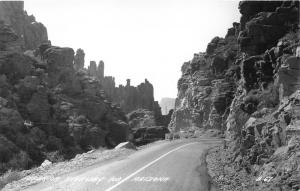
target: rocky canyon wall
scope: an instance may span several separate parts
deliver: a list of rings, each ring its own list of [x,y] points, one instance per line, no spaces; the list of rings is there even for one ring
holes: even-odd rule
[[[299,168],[300,160],[295,153],[299,153],[300,146],[299,105],[300,75],[299,70],[300,66],[299,1],[242,1],[238,4],[241,15],[240,23],[233,23],[233,27],[229,29],[225,38],[215,37],[208,45],[205,53],[196,53],[193,59],[183,64],[181,69],[182,75],[178,82],[178,93],[175,108],[169,128],[173,131],[186,130],[202,128],[216,128],[222,130],[226,136],[227,143],[224,147],[231,157],[228,164],[232,164],[234,169],[243,169],[250,175],[258,177],[252,190],[300,190],[299,178],[300,173]]]
[[[237,35],[239,31],[239,24],[235,22],[233,27],[229,29],[225,38],[216,37],[208,44],[206,53],[197,53],[192,60],[184,63],[181,69],[182,75],[178,82],[178,95],[175,102],[175,109],[169,126],[173,131],[186,130],[193,128],[213,128],[224,129],[224,122],[228,113],[228,108],[234,96],[234,93],[237,85],[235,82],[240,79],[239,69],[239,60],[236,59],[240,54],[238,50]]]

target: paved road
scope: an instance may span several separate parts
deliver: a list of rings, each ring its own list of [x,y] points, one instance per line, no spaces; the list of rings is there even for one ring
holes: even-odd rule
[[[205,152],[208,148],[219,143],[219,140],[205,139],[194,139],[192,140],[183,140],[168,142],[167,141],[154,144],[144,149],[140,150],[129,156],[118,158],[103,164],[99,164],[68,174],[63,177],[59,177],[58,181],[39,184],[32,187],[26,190],[39,191],[49,191],[53,190],[74,191],[147,191],[210,191],[209,178],[206,173]]]

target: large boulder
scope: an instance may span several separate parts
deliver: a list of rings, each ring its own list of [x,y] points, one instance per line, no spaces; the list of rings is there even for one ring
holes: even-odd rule
[[[46,49],[44,53],[43,54],[43,58],[46,60],[48,69],[48,82],[50,87],[54,87],[59,84],[65,84],[66,88],[68,86],[72,86],[73,77],[75,73],[73,66],[74,56],[74,52],[72,48],[71,48],[49,47],[51,48]]]
[[[155,118],[155,113],[151,111],[143,109],[139,109],[132,112],[127,115],[132,134],[133,134],[134,142],[138,145],[144,144],[158,140],[163,139],[166,133],[169,133],[167,126],[159,126]]]
[[[110,141],[106,142],[109,144],[114,147],[117,144],[121,142],[125,142],[128,138],[129,132],[129,128],[128,124],[121,120],[117,120],[119,121],[114,121],[110,123],[109,124],[108,126],[109,130],[108,137]]]
[[[124,143],[120,143],[114,148],[116,149],[120,149],[124,148],[129,149],[136,149],[135,145],[133,143],[129,142],[122,142]]]

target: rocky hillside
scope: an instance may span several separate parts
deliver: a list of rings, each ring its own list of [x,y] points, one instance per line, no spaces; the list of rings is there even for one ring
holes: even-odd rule
[[[0,23],[0,131],[0,174],[10,168],[25,169],[40,163],[46,158],[51,161],[55,161],[73,157],[77,153],[89,150],[94,147],[110,147],[127,140],[129,129],[126,116],[120,108],[107,100],[105,93],[99,81],[89,75],[86,69],[78,70],[77,64],[83,61],[78,58],[79,50],[75,56],[72,48],[65,48],[53,46],[49,43],[39,44],[47,40],[47,30],[42,24],[36,23],[33,16],[28,16],[23,9],[23,2],[0,2],[0,18],[4,18]]]
[[[145,118],[127,118],[126,113],[141,109],[151,113],[154,120],[152,126],[157,132],[153,138],[164,138],[164,132],[168,132],[167,126],[170,120],[171,113],[162,116],[158,102],[154,100],[153,85],[147,80],[136,87],[130,85],[130,79],[125,86],[116,87],[114,77],[104,75],[104,62],[100,61],[98,65],[92,60],[88,68],[84,68],[85,54],[82,49],[77,49],[76,54],[72,48],[52,46],[47,36],[47,30],[43,24],[37,22],[34,16],[28,16],[24,8],[24,2],[18,1],[1,1],[0,6],[0,163],[0,174],[9,169],[26,169],[39,164],[46,159],[53,162],[74,157],[76,154],[99,147],[106,147],[111,148],[133,136],[137,137],[136,130],[144,127],[127,124],[133,124],[131,120],[145,120]]]
[[[231,189],[242,190],[252,189],[257,190],[300,190],[300,171],[299,166],[300,138],[299,119],[300,121],[299,95],[300,85],[299,74],[300,64],[299,1],[243,1],[238,4],[241,15],[240,23],[233,23],[233,27],[229,29],[225,38],[215,37],[208,45],[205,53],[196,53],[192,60],[183,64],[182,69],[182,76],[178,82],[178,94],[174,113],[169,128],[174,131],[202,128],[216,128],[222,130],[226,135],[227,143],[224,147],[229,156],[225,166],[230,166],[237,172],[242,170],[256,178],[253,185],[247,188],[236,187]],[[229,183],[235,181],[229,177]]]

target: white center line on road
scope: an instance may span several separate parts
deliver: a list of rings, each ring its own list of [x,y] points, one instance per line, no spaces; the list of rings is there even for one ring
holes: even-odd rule
[[[117,187],[118,186],[131,178],[137,174],[153,164],[163,158],[171,153],[180,149],[189,145],[198,143],[200,142],[192,142],[194,143],[189,143],[176,148],[168,152],[161,156],[144,166],[139,169],[125,178],[120,181],[116,184],[112,186],[105,190],[106,191],[110,191]]]

